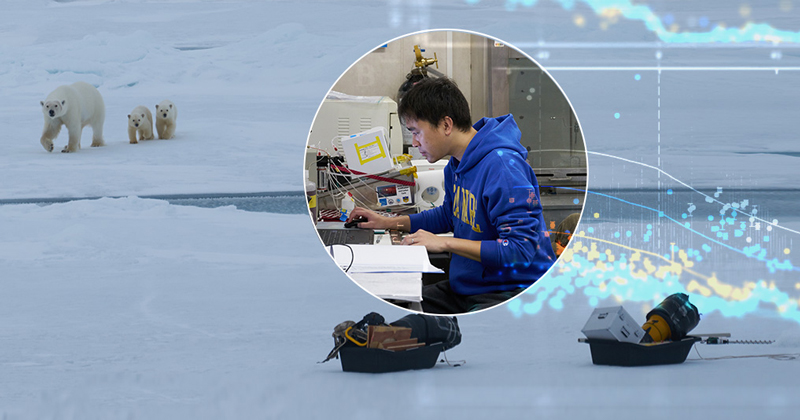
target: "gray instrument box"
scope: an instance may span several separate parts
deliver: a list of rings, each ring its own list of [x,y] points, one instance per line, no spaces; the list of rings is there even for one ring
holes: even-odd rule
[[[611,340],[638,344],[644,336],[645,332],[640,326],[627,312],[621,305],[616,307],[596,308],[582,330],[582,332],[587,338],[596,339]]]

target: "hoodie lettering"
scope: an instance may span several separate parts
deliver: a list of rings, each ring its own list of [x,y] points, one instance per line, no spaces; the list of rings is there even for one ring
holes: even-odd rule
[[[468,189],[454,185],[453,212],[454,217],[471,226],[472,230],[479,233],[481,232],[481,228],[476,222],[476,217],[477,202],[476,198]]]

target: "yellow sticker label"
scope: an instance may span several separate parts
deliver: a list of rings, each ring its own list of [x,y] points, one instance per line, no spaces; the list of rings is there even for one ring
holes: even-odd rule
[[[308,200],[308,207],[311,209],[313,209],[317,207],[317,199],[316,195],[309,195],[311,196],[307,196]]]
[[[362,145],[355,143],[354,145],[361,165],[378,159],[387,157],[379,136],[375,136],[375,141]]]

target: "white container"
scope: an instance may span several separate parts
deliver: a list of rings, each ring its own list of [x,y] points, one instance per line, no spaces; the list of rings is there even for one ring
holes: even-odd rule
[[[349,169],[367,174],[379,174],[393,169],[394,165],[393,160],[388,145],[386,133],[384,127],[376,127],[364,132],[342,139],[342,145],[347,163]]]
[[[343,196],[341,203],[340,208],[341,216],[339,220],[346,221],[355,207],[355,200],[351,192],[347,192],[347,195]]]

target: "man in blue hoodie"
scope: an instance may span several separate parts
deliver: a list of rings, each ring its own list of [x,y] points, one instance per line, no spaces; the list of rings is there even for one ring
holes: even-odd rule
[[[472,126],[468,102],[453,81],[444,78],[422,80],[407,92],[400,103],[398,113],[413,136],[413,144],[430,163],[451,156],[444,173],[446,195],[442,206],[409,216],[385,217],[363,208],[355,208],[350,218],[363,217],[368,221],[359,223],[359,228],[396,229],[412,232],[404,238],[403,244],[425,246],[430,253],[451,252],[449,280],[423,287],[423,312],[454,314],[480,310],[496,305],[518,294],[538,280],[554,263],[555,257],[543,219],[538,185],[534,173],[526,161],[527,151],[520,143],[521,133],[511,114],[495,118],[484,118]],[[453,232],[453,237],[439,237],[436,233]]]

